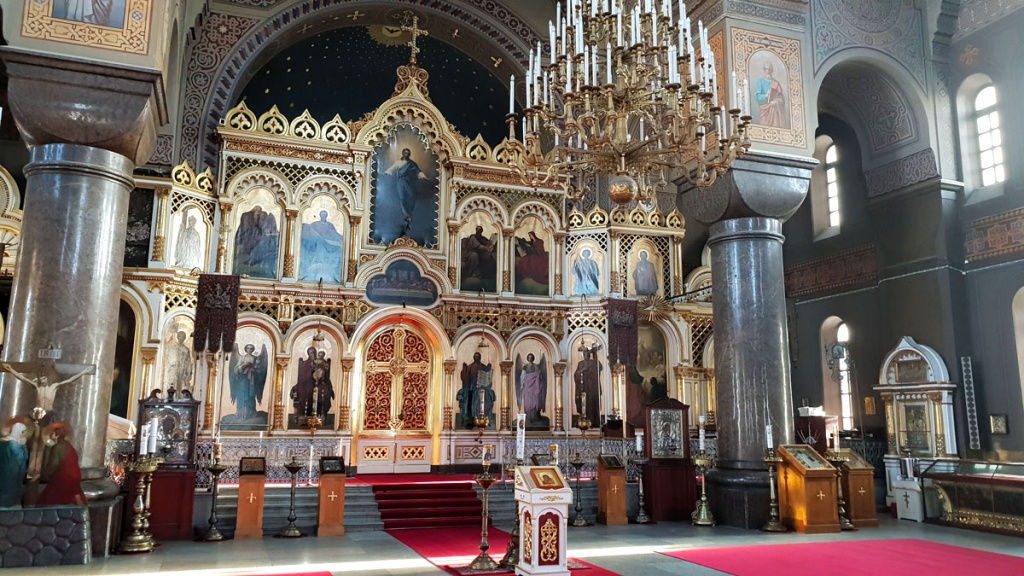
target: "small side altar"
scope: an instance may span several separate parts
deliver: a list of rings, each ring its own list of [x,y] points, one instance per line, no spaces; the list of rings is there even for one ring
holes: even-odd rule
[[[572,488],[557,466],[543,466],[517,467],[515,477],[515,499],[519,503],[520,533],[520,558],[515,570],[516,575],[570,576],[567,564],[567,531],[569,506],[572,502]]]

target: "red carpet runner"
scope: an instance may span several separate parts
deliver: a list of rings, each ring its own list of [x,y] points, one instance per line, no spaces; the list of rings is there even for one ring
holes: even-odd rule
[[[660,553],[737,576],[785,575],[789,576],[818,575],[826,573],[830,576],[906,576],[910,574],[926,574],[930,576],[962,576],[972,574],[991,576],[1019,576],[1024,574],[1024,558],[913,539],[895,539],[728,547],[684,550]]]
[[[450,482],[429,482],[414,481],[398,483],[373,483],[373,490],[377,505],[386,530],[416,528],[461,527],[480,526],[482,510],[482,504],[477,495],[472,481]]]
[[[462,567],[468,565],[479,553],[479,546],[481,537],[478,516],[476,528],[452,528],[443,530],[431,529],[416,529],[392,531],[388,534],[437,566],[452,574],[460,573],[453,567]],[[509,533],[498,529],[490,529],[488,536],[490,546],[489,553],[496,561],[500,561],[504,555],[509,539]],[[571,570],[575,576],[617,576],[617,574],[585,562],[574,560],[582,568]],[[508,572],[495,572],[495,574],[512,573]]]

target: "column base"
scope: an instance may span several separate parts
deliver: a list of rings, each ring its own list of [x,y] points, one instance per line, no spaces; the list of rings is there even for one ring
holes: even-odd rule
[[[120,490],[120,486],[108,477],[103,478],[91,479],[83,479],[81,485],[83,493],[89,502],[95,502],[111,500],[118,496]]]
[[[748,529],[760,529],[768,520],[770,513],[770,502],[768,471],[721,469],[708,470],[706,478],[707,494],[711,506],[711,510],[718,524]]]

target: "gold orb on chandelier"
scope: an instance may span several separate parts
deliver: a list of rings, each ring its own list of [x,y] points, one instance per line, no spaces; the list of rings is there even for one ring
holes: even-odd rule
[[[608,187],[609,198],[614,202],[620,205],[626,205],[635,200],[639,192],[637,183],[633,178],[625,174],[618,174],[610,179]]]

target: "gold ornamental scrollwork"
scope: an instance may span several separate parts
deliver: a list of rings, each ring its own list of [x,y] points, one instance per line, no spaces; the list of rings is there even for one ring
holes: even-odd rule
[[[540,529],[540,558],[541,562],[549,563],[557,560],[559,552],[558,547],[558,527],[554,524],[553,520],[549,517]]]
[[[533,544],[534,538],[532,537],[533,525],[533,518],[528,512],[524,514],[523,530],[527,537],[523,539],[523,557],[526,562],[532,562],[533,556]]]
[[[539,499],[543,501],[550,502],[564,501],[564,498],[560,496],[548,495],[540,498]]]

